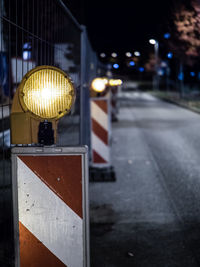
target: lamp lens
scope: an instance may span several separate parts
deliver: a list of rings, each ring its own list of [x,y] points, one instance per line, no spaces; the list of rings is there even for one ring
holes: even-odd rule
[[[25,82],[23,89],[22,88],[23,101],[27,108],[29,110],[36,115],[42,118],[51,119],[64,116],[68,112],[69,112],[71,108],[74,101],[74,90],[73,86],[69,80],[65,75],[53,69],[41,69],[31,74]]]
[[[101,93],[99,92],[103,92],[106,88],[106,87],[108,80],[105,78],[95,78],[92,82],[92,86],[93,90],[96,90],[94,91]]]

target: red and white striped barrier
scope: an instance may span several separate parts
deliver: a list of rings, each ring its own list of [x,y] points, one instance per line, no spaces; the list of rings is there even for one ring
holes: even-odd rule
[[[91,165],[94,167],[106,167],[110,166],[111,162],[110,153],[110,140],[111,128],[110,107],[110,100],[107,98],[99,97],[101,98],[91,98],[91,142],[92,156],[92,160]]]
[[[88,223],[87,184],[87,167],[86,150],[83,146],[81,149],[74,148],[62,148],[62,153],[52,152],[52,148],[45,148],[44,152],[33,153],[34,148],[15,148],[13,151],[13,181],[14,201],[16,201],[16,195],[18,195],[18,219],[15,222],[16,232],[19,225],[19,239],[20,247],[17,246],[16,257],[16,267],[41,267],[39,266],[57,267],[65,266],[70,267],[82,267],[89,266],[88,243],[88,234],[87,227]],[[17,214],[15,212],[15,219]]]

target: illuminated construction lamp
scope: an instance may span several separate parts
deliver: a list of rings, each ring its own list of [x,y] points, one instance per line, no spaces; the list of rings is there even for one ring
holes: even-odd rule
[[[40,143],[38,139],[38,127],[44,136],[49,134],[49,130],[53,127],[54,133],[54,137],[56,137],[56,131],[58,119],[59,119],[68,113],[71,109],[75,99],[75,91],[71,80],[66,73],[56,67],[48,66],[39,66],[28,72],[23,78],[15,94],[11,112],[11,140],[12,144],[23,144]],[[51,140],[50,144],[52,144]]]
[[[110,86],[118,86],[122,84],[122,80],[120,79],[110,79],[108,83],[109,83]]]
[[[19,97],[22,107],[25,112],[29,112],[31,116],[42,119],[58,119],[63,116],[71,110],[72,105],[74,101],[74,89],[72,84],[70,80],[65,73],[58,69],[45,66],[36,68],[29,72],[23,79],[19,87]]]
[[[108,79],[106,78],[96,78],[92,81],[91,86],[91,87],[95,92],[99,93],[103,92],[106,88],[106,86],[108,83]]]

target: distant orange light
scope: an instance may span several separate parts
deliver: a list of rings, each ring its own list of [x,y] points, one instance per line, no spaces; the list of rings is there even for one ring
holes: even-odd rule
[[[94,91],[99,92],[103,92],[106,88],[107,82],[108,84],[108,79],[106,78],[95,78],[92,82],[91,86]]]
[[[118,86],[122,84],[123,83],[121,79],[110,79],[108,83],[109,83],[110,86]]]

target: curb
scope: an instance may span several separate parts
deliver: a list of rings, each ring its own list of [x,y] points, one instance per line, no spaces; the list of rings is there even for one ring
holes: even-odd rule
[[[189,110],[198,114],[200,114],[200,109],[194,108],[191,107],[185,104],[180,103],[174,100],[169,99],[164,97],[156,96],[155,94],[155,98],[156,97],[163,101],[176,105]]]

